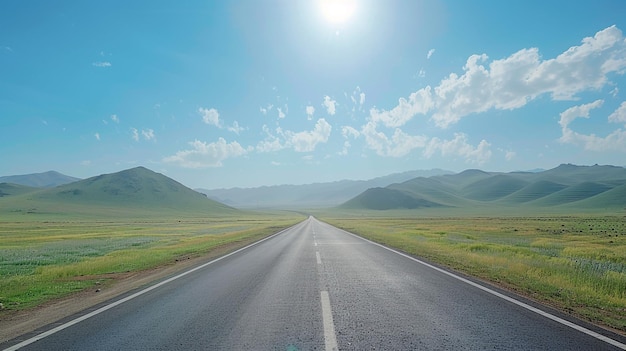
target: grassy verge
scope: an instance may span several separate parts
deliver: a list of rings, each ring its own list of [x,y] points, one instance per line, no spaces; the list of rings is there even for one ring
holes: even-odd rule
[[[126,219],[111,221],[77,220],[65,221],[0,221],[0,298],[1,308],[5,312],[31,308],[48,301],[97,285],[114,283],[115,279],[130,272],[136,272],[174,263],[178,260],[206,255],[215,250],[234,249],[260,239],[298,222],[304,218],[291,214],[273,214],[269,215],[246,215],[241,217],[211,218],[158,219],[137,221]]]
[[[360,218],[321,216],[322,219],[334,225],[367,238],[449,267],[496,283],[500,285],[561,309],[579,317],[626,332],[626,218],[622,216],[590,216],[471,218]]]

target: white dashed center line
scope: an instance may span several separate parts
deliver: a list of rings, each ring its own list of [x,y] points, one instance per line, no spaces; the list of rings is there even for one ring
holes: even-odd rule
[[[324,331],[325,347],[325,351],[331,351],[338,350],[338,348],[335,331],[330,302],[329,295],[327,291],[321,291],[321,299],[323,322]]]

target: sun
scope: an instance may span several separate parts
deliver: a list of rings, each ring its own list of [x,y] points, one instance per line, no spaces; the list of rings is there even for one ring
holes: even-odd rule
[[[356,9],[356,0],[319,0],[319,3],[322,14],[326,20],[334,24],[341,24],[347,22],[351,18],[354,13]]]

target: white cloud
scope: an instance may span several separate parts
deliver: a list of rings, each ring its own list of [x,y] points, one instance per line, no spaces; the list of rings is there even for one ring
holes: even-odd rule
[[[443,156],[460,156],[464,158],[466,162],[481,165],[487,162],[491,158],[492,154],[490,147],[491,145],[486,140],[482,140],[477,146],[473,146],[467,142],[467,136],[463,133],[455,133],[455,138],[451,140],[442,140],[436,137],[431,139],[422,154],[427,158],[431,158],[434,154],[439,152]]]
[[[209,109],[203,108],[202,107],[198,109],[198,111],[201,115],[203,120],[205,124],[213,125],[221,128],[221,123],[219,119],[219,114],[217,110],[213,108]]]
[[[282,108],[277,108],[278,116],[279,119],[282,119],[286,117],[285,113],[282,110]]]
[[[96,140],[100,141],[101,140],[100,135],[99,133],[95,133],[94,136],[96,139]]]
[[[257,152],[269,152],[278,151],[286,147],[283,145],[278,137],[272,134],[267,125],[263,125],[262,129],[265,133],[267,135],[265,139],[259,142],[256,147]],[[277,134],[282,134],[282,130],[277,129]]]
[[[341,151],[336,154],[341,155],[346,155],[348,154],[348,150],[351,146],[351,144],[348,140],[344,141],[344,145],[342,151]]]
[[[102,61],[98,62],[94,62],[91,64],[95,67],[98,67],[103,68],[110,67],[112,66],[110,62]]]
[[[423,148],[426,144],[428,138],[424,136],[411,136],[396,128],[392,137],[388,138],[384,133],[376,130],[377,126],[375,122],[369,121],[363,128],[361,132],[365,137],[367,145],[370,149],[375,150],[377,154],[381,156],[400,157],[407,155],[415,148]]]
[[[144,140],[148,141],[152,140],[156,140],[156,136],[153,129],[149,129],[141,130],[141,132],[135,128],[130,128],[131,133],[132,135],[131,136],[133,140],[138,142],[140,138],[140,134],[142,136]]]
[[[373,107],[370,111],[370,116],[372,121],[377,122],[381,122],[388,127],[398,127],[403,125],[408,122],[411,118],[417,114],[425,114],[434,107],[434,103],[432,99],[431,89],[429,86],[411,94],[408,101],[401,97],[397,106],[389,111],[380,111]]]
[[[293,147],[296,152],[310,152],[315,150],[316,146],[320,143],[324,143],[328,141],[332,128],[330,124],[323,118],[320,118],[317,122],[313,130],[311,131],[304,131],[295,133],[286,130],[285,135],[289,145]]]
[[[245,149],[236,141],[228,143],[223,138],[219,138],[217,142],[208,143],[197,140],[189,143],[192,147],[191,149],[179,151],[174,155],[163,158],[163,162],[177,164],[182,167],[187,168],[221,167],[223,161],[227,159],[244,155],[251,151],[251,148]]]
[[[153,129],[148,129],[146,130],[142,130],[142,136],[143,136],[145,140],[155,140],[156,138],[155,134]]]
[[[563,129],[567,129],[570,123],[579,117],[588,118],[591,110],[598,108],[602,106],[605,100],[597,100],[593,102],[569,108],[560,114],[560,119],[559,123]]]
[[[605,137],[596,136],[595,134],[582,134],[570,129],[569,124],[577,118],[590,118],[590,111],[603,105],[604,100],[597,100],[591,103],[575,106],[568,109],[561,113],[559,122],[562,128],[562,135],[559,141],[563,143],[568,143],[576,145],[581,145],[585,150],[601,152],[602,151],[617,151],[626,152],[626,132],[620,128],[616,129]],[[622,123],[626,122],[626,101],[608,117],[609,122]]]
[[[505,154],[505,158],[508,162],[509,161],[513,160],[516,156],[516,152],[512,151],[506,151]]]
[[[613,97],[617,97],[617,96],[619,92],[619,91],[618,87],[615,87],[614,89],[610,91],[610,93]]]
[[[117,115],[115,114],[114,114],[110,116],[111,120],[114,122],[119,124],[120,121]]]
[[[617,123],[626,123],[626,101],[624,101],[619,107],[619,108],[610,115],[609,115],[608,119],[610,122]]]
[[[433,54],[434,54],[435,50],[436,49],[430,49],[427,54],[427,59],[430,59]]]
[[[443,79],[438,86],[432,88],[428,86],[412,93],[408,101],[400,98],[398,106],[389,111],[371,110],[371,120],[382,121],[388,127],[399,127],[417,115],[432,113],[431,119],[440,127],[445,128],[466,116],[487,111],[491,109],[508,110],[520,108],[541,95],[549,94],[553,100],[575,100],[580,92],[600,89],[611,82],[607,79],[609,74],[624,74],[626,70],[626,41],[620,30],[614,25],[596,33],[594,37],[584,38],[580,46],[574,46],[552,59],[542,60],[537,48],[522,49],[506,58],[489,62],[486,54],[470,56],[463,68],[464,73],[460,76],[454,73]]]
[[[306,106],[306,109],[307,119],[310,120],[312,119],[314,114],[315,110],[314,106]]]
[[[335,115],[336,111],[336,107],[337,103],[336,101],[331,99],[329,96],[325,96],[324,99],[323,106],[325,106],[328,114],[332,116],[333,115]]]
[[[232,125],[232,126],[226,128],[230,131],[238,135],[241,131],[245,130],[245,128],[241,127],[237,121],[234,121]]]
[[[139,141],[139,134],[137,129],[133,128],[131,128],[132,138],[133,140],[138,141]]]
[[[342,129],[342,135],[346,138],[350,137],[357,138],[360,136],[360,132],[354,128],[350,126],[343,126]]]

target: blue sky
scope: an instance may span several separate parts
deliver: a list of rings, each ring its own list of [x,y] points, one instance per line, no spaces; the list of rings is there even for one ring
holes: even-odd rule
[[[26,174],[52,170],[83,178],[143,165],[192,187],[212,188],[311,183],[348,179],[366,179],[408,170],[439,168],[454,171],[475,168],[493,171],[508,171],[555,167],[561,163],[626,165],[626,1],[490,1],[348,0],[338,8],[348,8],[342,21],[327,0],[261,1],[49,1],[9,0],[0,2],[0,175]]]

